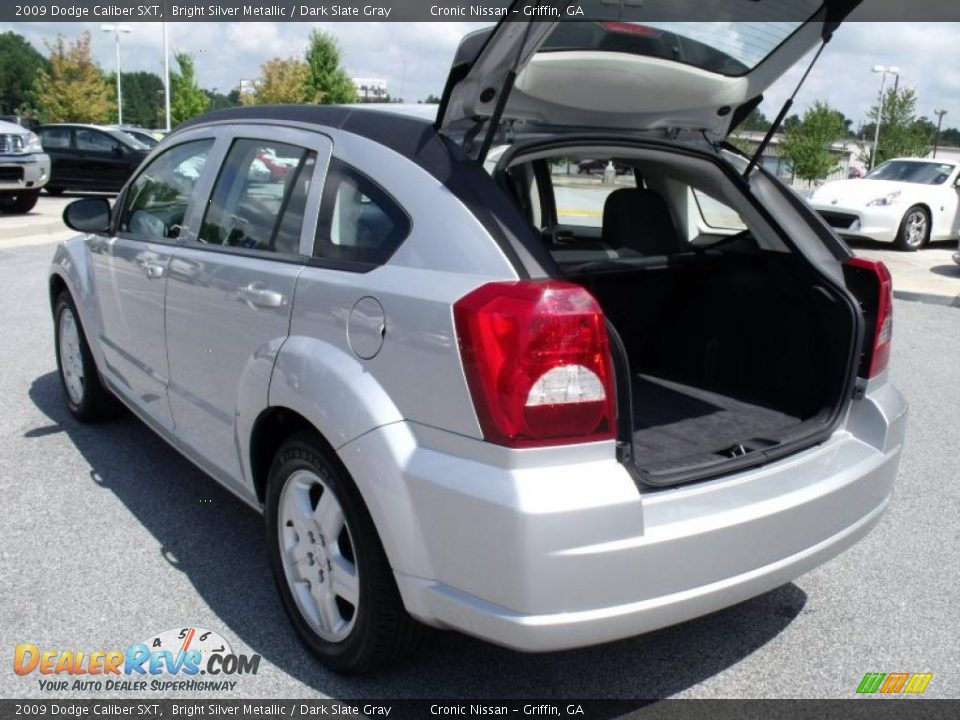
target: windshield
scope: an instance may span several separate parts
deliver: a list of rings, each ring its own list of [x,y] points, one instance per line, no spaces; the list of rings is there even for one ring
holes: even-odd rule
[[[129,133],[119,130],[113,131],[114,136],[121,140],[126,144],[136,150],[148,150],[149,148],[147,145]]]
[[[882,164],[867,174],[864,179],[888,180],[931,185],[936,185],[944,183],[954,169],[954,165],[943,163],[908,161],[889,161]]]

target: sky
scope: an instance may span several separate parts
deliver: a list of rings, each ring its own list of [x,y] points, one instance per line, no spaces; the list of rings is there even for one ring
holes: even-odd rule
[[[312,26],[330,30],[337,36],[343,51],[343,64],[353,77],[386,79],[390,95],[414,102],[441,93],[452,58],[461,36],[484,24],[444,22],[400,23],[248,23],[168,23],[171,48],[195,55],[200,86],[227,92],[245,79],[258,77],[260,65],[275,56],[303,55]],[[900,66],[902,83],[917,90],[917,113],[934,119],[934,109],[947,110],[943,127],[960,127],[960,63],[954,61],[960,49],[960,23],[848,22],[839,28],[795,101],[795,111],[801,112],[816,100],[824,100],[854,120],[855,130],[879,95],[880,76],[870,71],[875,64]],[[12,30],[24,36],[46,55],[44,44],[60,33],[71,39],[84,30],[91,31],[94,53],[104,70],[115,68],[113,35],[101,32],[99,23],[47,23],[0,23],[0,31]],[[123,71],[144,70],[162,74],[162,39],[160,23],[134,23],[131,34],[121,36],[121,62]],[[794,88],[809,60],[805,57],[767,91],[761,109],[771,119]]]

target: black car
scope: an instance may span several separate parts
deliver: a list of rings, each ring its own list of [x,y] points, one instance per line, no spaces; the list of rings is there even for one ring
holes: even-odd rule
[[[51,194],[59,194],[66,190],[85,190],[111,192],[119,191],[129,177],[149,153],[148,147],[122,131],[93,125],[75,124],[50,124],[40,126],[37,130],[44,150],[51,159],[51,178],[45,190]]]

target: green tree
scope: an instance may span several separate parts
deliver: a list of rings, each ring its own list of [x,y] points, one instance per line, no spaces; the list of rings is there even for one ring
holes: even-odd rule
[[[35,80],[33,90],[33,101],[43,122],[80,122],[103,123],[111,121],[115,116],[116,103],[114,90],[92,57],[89,32],[85,32],[73,43],[67,43],[60,34],[53,43],[46,44],[49,50],[49,69],[40,69]]]
[[[310,82],[310,70],[306,62],[297,58],[274,58],[261,65],[261,76],[256,83],[254,92],[244,94],[241,98],[241,103],[249,105],[278,104],[291,103],[295,104],[314,103],[319,99]]]
[[[954,128],[945,128],[941,130],[940,142],[941,146],[960,146],[960,129]]]
[[[38,74],[42,70],[49,70],[49,62],[21,35],[9,31],[0,34],[0,114],[14,114],[21,110],[28,110],[33,105],[33,87]]]
[[[892,87],[885,92],[883,103],[883,114],[880,120],[880,131],[874,166],[894,157],[916,156],[922,157],[927,155],[931,149],[935,125],[926,118],[916,116],[916,93],[911,87]],[[864,137],[871,143],[864,160],[869,162],[879,109],[875,104],[868,113],[869,122],[864,128]]]
[[[782,132],[786,132],[800,124],[801,120],[800,116],[796,114],[792,114],[784,119],[784,120],[781,124],[780,129]]]
[[[215,89],[205,89],[204,91],[210,100],[209,109],[214,110],[235,107],[240,105],[239,90],[236,88],[226,94],[222,93]]]
[[[164,96],[162,79],[156,73],[140,71],[121,74],[123,110],[123,124],[136,125],[143,127],[158,127],[164,124],[163,111]],[[111,85],[115,86],[115,72],[110,79]]]
[[[340,104],[356,102],[357,94],[352,81],[346,70],[341,67],[341,51],[334,34],[313,29],[309,37],[309,44],[305,59],[308,67],[308,81],[312,97],[325,104]]]
[[[210,102],[209,98],[197,83],[193,59],[189,54],[182,52],[175,52],[174,56],[179,68],[179,72],[170,72],[171,102],[171,122],[174,126],[206,111]]]
[[[426,99],[422,101],[418,101],[419,103],[424,104],[440,104],[441,98],[433,94],[429,94]]]
[[[769,129],[771,122],[759,108],[754,108],[750,113],[737,128],[737,130],[750,131],[760,131],[764,132]]]
[[[786,131],[784,139],[780,146],[783,153],[790,161],[795,175],[802,179],[810,181],[822,179],[835,170],[838,164],[838,158],[830,152],[830,145],[844,134],[844,125],[838,113],[825,102],[817,101],[813,106],[806,110],[799,122]]]

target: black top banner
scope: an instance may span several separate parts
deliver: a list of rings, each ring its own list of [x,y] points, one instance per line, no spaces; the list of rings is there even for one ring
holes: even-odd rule
[[[216,21],[239,22],[286,22],[439,21],[558,20],[621,19],[634,21],[655,20],[689,20],[690,8],[687,2],[673,3],[663,0],[589,0],[568,3],[544,2],[540,7],[512,8],[511,0],[335,0],[96,0],[4,0],[0,5],[0,22],[34,21],[77,22],[205,22]],[[862,0],[858,5],[856,0],[788,0],[779,4],[786,7],[792,19],[796,12],[809,10],[810,16],[823,5],[842,7],[857,6],[849,17],[849,21],[896,22],[960,20],[960,4],[954,0]],[[697,0],[697,14],[700,21],[746,21],[757,19],[757,9],[763,9],[763,0]],[[671,4],[679,9],[677,18],[670,18]]]

